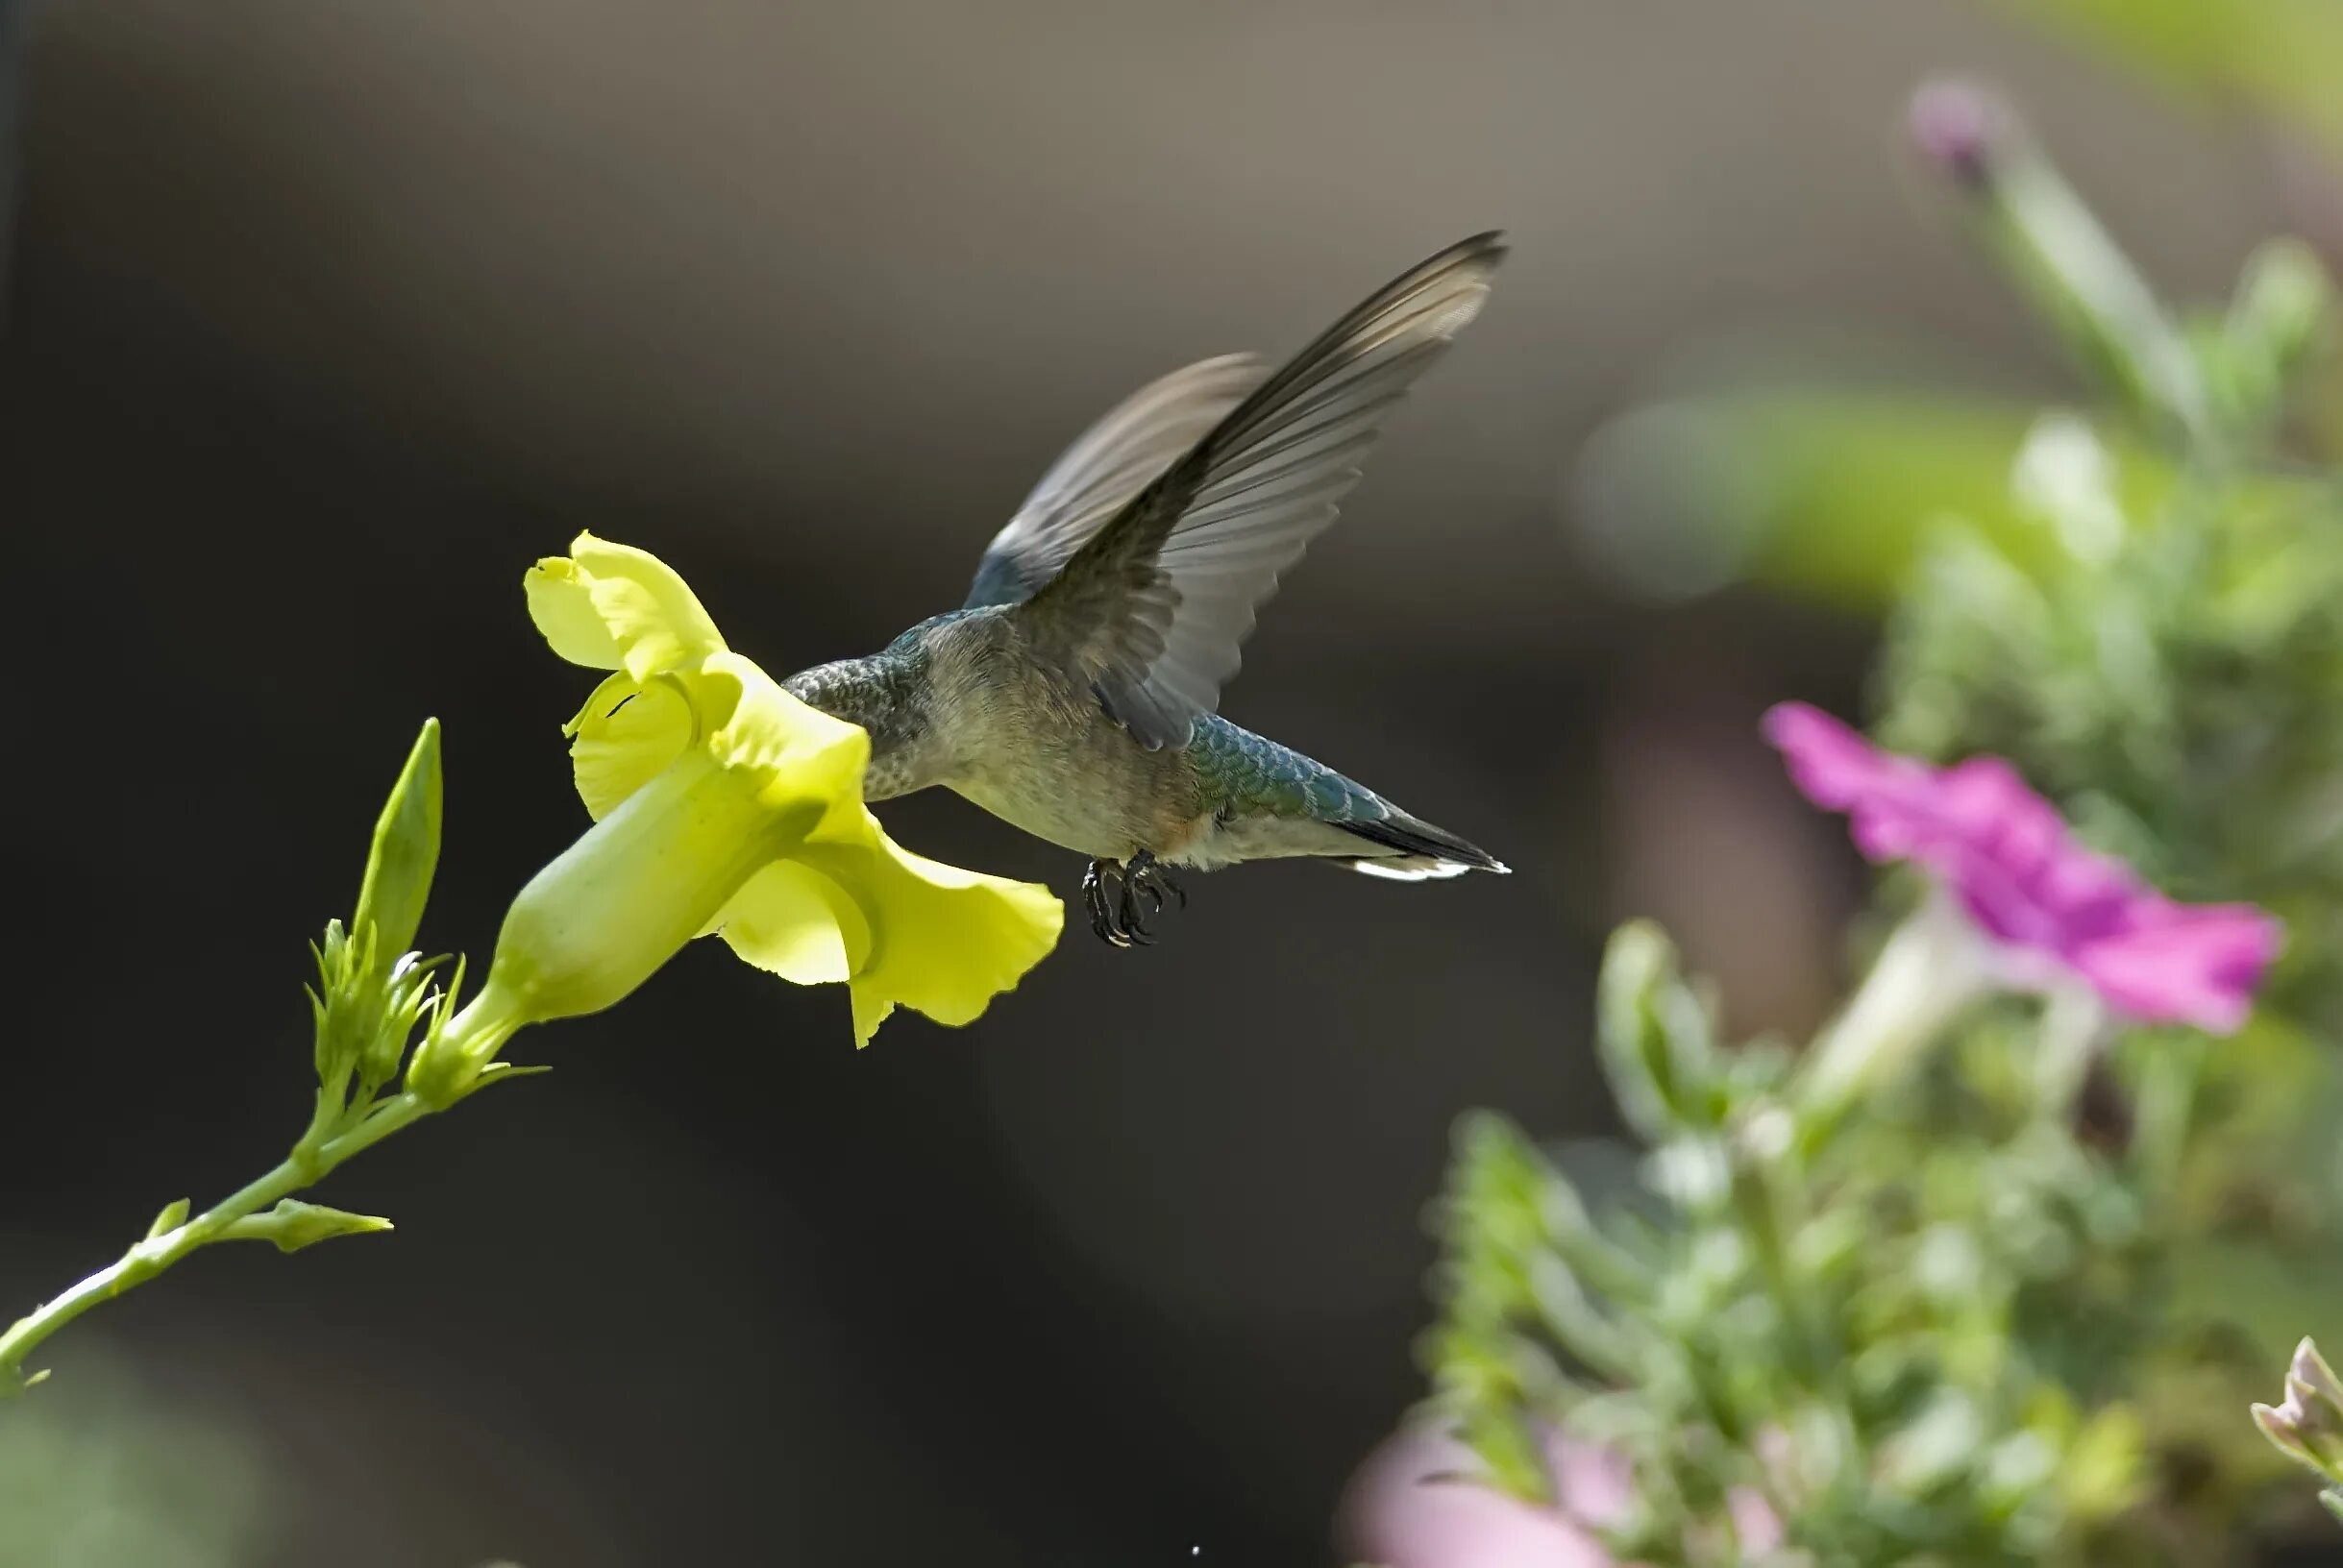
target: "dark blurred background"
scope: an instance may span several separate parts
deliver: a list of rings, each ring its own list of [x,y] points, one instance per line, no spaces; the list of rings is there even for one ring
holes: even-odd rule
[[[270,3],[0,5],[16,52],[16,213],[0,345],[0,527],[8,543],[10,1013],[0,1058],[0,1293],[25,1306],[104,1262],[170,1197],[214,1198],[277,1160],[308,1114],[307,938],[353,900],[366,828],[421,718],[447,723],[449,836],[427,943],[485,954],[509,893],[582,825],[556,728],[585,686],[527,626],[518,577],[581,527],[654,550],[690,577],[734,640],[777,673],[872,647],[959,597],[979,548],[1068,437],[1139,381],[1208,353],[1291,350],[1384,278],[1461,234],[1501,225],[1516,244],[1492,306],[1401,415],[1344,516],[1267,613],[1225,708],[1495,849],[1519,875],[1407,889],[1286,865],[1210,877],[1153,951],[1113,952],[1081,934],[966,1032],[904,1017],[854,1053],[842,992],[781,986],[703,943],[618,1011],[523,1041],[555,1073],[486,1096],[334,1176],[326,1200],[395,1217],[398,1233],[301,1256],[225,1248],[61,1337],[40,1400],[64,1508],[200,1496],[176,1530],[91,1564],[598,1565],[740,1561],[1231,1566],[1319,1562],[1344,1478],[1421,1389],[1411,1357],[1450,1119],[1484,1103],[1563,1135],[1608,1125],[1584,1039],[1593,955],[1618,918],[1660,915],[1726,991],[1736,1029],[1812,1023],[1839,975],[1838,922],[1862,886],[1832,828],[1796,807],[1752,726],[1770,699],[1853,700],[1872,629],[1862,615],[1733,590],[1662,607],[1611,585],[1581,545],[1579,453],[1598,427],[1690,366],[1780,342],[2054,396],[2064,375],[1898,160],[1894,130],[1912,81],[1938,66],[1977,67],[2008,86],[2142,263],[2181,292],[2218,289],[2281,212],[2284,181],[2254,139],[2183,117],[2123,76],[1961,0],[1232,6]],[[1081,864],[942,796],[888,807],[896,835],[929,854],[1073,891]]]

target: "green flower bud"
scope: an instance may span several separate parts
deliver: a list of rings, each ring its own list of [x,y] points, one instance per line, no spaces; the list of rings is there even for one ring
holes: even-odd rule
[[[377,823],[352,927],[353,938],[368,943],[375,962],[386,968],[412,946],[428,899],[441,845],[442,783],[438,721],[427,719]]]
[[[2298,1397],[2316,1403],[2328,1431],[2343,1433],[2343,1382],[2325,1360],[2310,1338],[2306,1337],[2299,1345],[2289,1368],[2288,1386],[2290,1397]]]
[[[378,950],[370,941],[346,935],[337,921],[331,921],[320,943],[311,944],[320,981],[308,992],[316,1026],[315,1062],[320,1083],[333,1096],[341,1093],[355,1072],[361,1101],[371,1098],[373,1090],[395,1076],[412,1032],[435,1001],[429,980],[439,961],[401,952],[384,969],[377,964]]]
[[[2287,1456],[2327,1480],[2343,1484],[2343,1384],[2318,1352],[2312,1340],[2305,1338],[2298,1347],[2284,1381],[2284,1402],[2276,1408],[2258,1404],[2252,1407],[2253,1418],[2268,1439]]]
[[[220,1231],[217,1239],[267,1240],[285,1253],[339,1237],[391,1231],[394,1227],[387,1218],[358,1214],[287,1198],[266,1212],[237,1218]]]

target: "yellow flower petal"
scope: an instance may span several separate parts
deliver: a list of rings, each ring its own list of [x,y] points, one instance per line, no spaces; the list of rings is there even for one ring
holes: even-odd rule
[[[871,932],[859,905],[842,887],[819,870],[795,861],[778,861],[758,871],[719,915],[712,927],[744,961],[801,985],[847,982],[866,959],[871,947]]]
[[[967,1024],[1054,945],[1062,927],[1063,908],[1047,889],[982,875],[914,856],[890,841],[859,796],[869,744],[866,732],[811,709],[780,688],[746,657],[728,653],[707,658],[690,682],[705,723],[727,704],[718,688],[730,688],[729,711],[704,744],[730,769],[769,772],[768,798],[829,799],[824,821],[790,858],[759,871],[713,923],[745,961],[801,983],[851,981],[858,1043],[864,1043],[896,1004],[907,1005],[945,1024]]]
[[[530,617],[556,654],[569,662],[596,669],[620,670],[625,658],[609,628],[594,606],[588,582],[568,557],[544,557],[525,574],[524,586]]]
[[[576,786],[591,817],[598,821],[658,774],[692,744],[695,718],[680,682],[662,678],[644,687],[621,672],[604,680],[566,729],[573,736],[572,754]]]
[[[727,767],[768,774],[772,799],[821,797],[830,802],[832,820],[848,826],[868,816],[860,796],[870,750],[869,735],[860,727],[826,715],[792,696],[747,656],[727,652],[705,657],[686,682],[705,734],[703,743]]]
[[[1062,928],[1063,907],[1045,888],[995,878],[925,860],[892,844],[871,820],[868,843],[811,845],[759,872],[721,912],[713,927],[744,961],[799,984],[850,982],[857,1046],[865,1044],[897,1005],[908,1005],[940,1023],[956,1026],[971,1022],[1053,946]]]
[[[571,556],[544,558],[526,575],[524,586],[531,618],[559,657],[592,668],[625,671],[640,683],[662,672],[678,670],[727,647],[711,620],[680,576],[650,553],[581,533],[573,543]]]
[[[984,875],[920,857],[894,844],[866,813],[868,839],[860,844],[805,844],[794,857],[826,873],[856,899],[871,931],[871,953],[851,979],[858,1044],[867,1044],[877,1024],[900,1003],[942,1024],[959,1027],[975,1019],[995,995],[1011,989],[1057,942],[1063,926],[1063,906],[1046,887]]]

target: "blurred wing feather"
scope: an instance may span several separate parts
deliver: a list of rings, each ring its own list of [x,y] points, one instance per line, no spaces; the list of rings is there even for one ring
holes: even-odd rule
[[[980,561],[965,608],[1024,601],[1055,576],[1081,545],[1218,426],[1267,376],[1267,365],[1251,355],[1231,355],[1204,360],[1171,373],[1139,389],[1078,437],[1044,476],[1008,524],[992,540]]]
[[[1333,519],[1382,423],[1409,387],[1481,308],[1504,249],[1493,233],[1465,241],[1428,259],[1370,297],[1248,396],[1069,553],[1061,570],[1018,613],[1059,647],[1092,683],[1107,712],[1148,747],[1186,744],[1196,718],[1216,711],[1221,689],[1241,664],[1241,645],[1282,574]]]

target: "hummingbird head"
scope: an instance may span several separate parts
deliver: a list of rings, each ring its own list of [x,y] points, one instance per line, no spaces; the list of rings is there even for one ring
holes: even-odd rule
[[[871,758],[864,788],[865,799],[883,799],[932,784],[939,759],[934,758],[925,655],[915,644],[900,640],[877,654],[818,665],[791,676],[781,683],[795,697],[822,712],[862,727],[871,737]]]

